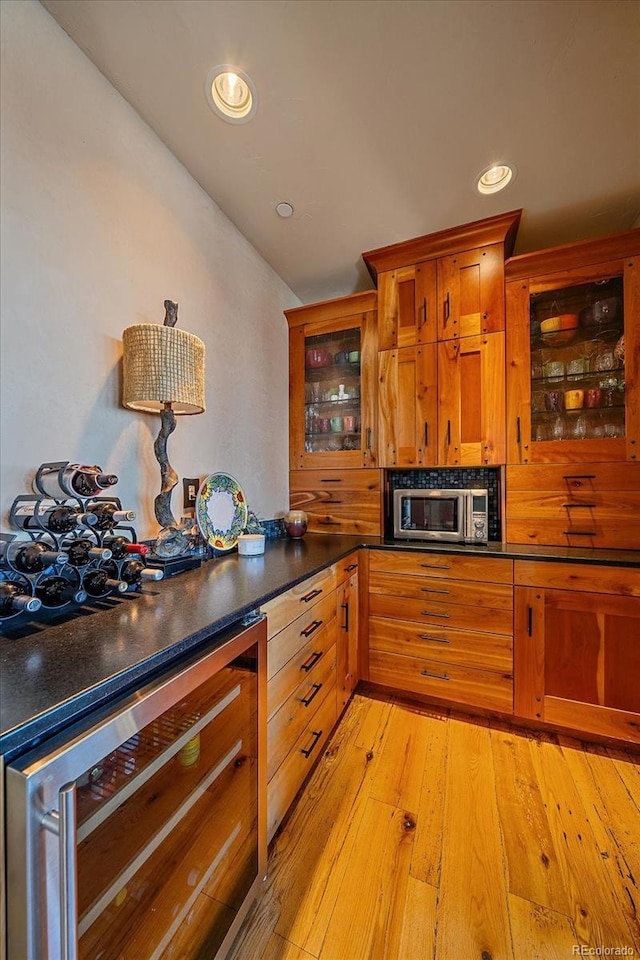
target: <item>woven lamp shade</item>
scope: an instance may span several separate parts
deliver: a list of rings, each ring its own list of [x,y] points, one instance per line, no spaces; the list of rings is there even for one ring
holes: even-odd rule
[[[123,405],[131,409],[156,413],[162,410],[166,403],[171,403],[175,415],[199,414],[205,410],[204,374],[205,345],[199,338],[178,328],[152,323],[143,323],[126,328],[123,333]]]

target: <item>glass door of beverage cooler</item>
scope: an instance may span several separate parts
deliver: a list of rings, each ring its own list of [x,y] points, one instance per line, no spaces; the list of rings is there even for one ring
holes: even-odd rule
[[[259,684],[264,685],[265,621],[247,629],[228,633],[222,645],[134,695],[115,711],[50,751],[36,751],[10,767],[7,776],[9,816],[13,825],[8,844],[10,957],[19,960],[141,960],[216,958],[225,950],[264,874],[266,846],[259,807],[264,801],[262,758],[258,759]]]

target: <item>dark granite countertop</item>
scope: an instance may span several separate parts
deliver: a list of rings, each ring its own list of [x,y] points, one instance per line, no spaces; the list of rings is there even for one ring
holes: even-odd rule
[[[303,540],[269,539],[265,555],[257,557],[239,557],[236,552],[203,564],[200,568],[157,583],[146,583],[141,593],[109,600],[93,607],[86,607],[54,623],[19,625],[20,621],[7,620],[0,638],[0,752],[10,759],[112,698],[146,681],[152,673],[212,640],[213,636],[236,622],[268,600],[360,546],[506,557],[513,559],[542,559],[640,566],[640,552],[504,546],[500,544],[479,547],[387,541],[374,537],[309,534]]]

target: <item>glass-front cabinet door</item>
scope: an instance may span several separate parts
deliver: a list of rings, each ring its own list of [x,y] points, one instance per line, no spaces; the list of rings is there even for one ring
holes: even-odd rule
[[[374,315],[371,311],[321,322],[292,326],[290,333],[290,421],[291,469],[327,467],[370,467],[376,465],[374,424],[375,366],[376,360]]]
[[[640,449],[637,372],[640,313],[637,275],[640,265],[632,259],[571,270],[530,281],[517,281],[507,284],[508,335],[508,423],[510,463],[543,462],[608,462],[637,459]]]

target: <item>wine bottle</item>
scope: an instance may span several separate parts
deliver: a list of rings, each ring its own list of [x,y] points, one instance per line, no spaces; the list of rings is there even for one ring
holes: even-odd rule
[[[96,569],[85,573],[83,580],[83,585],[86,591],[90,596],[98,598],[107,596],[113,592],[124,593],[127,589],[127,583],[122,580],[110,577],[106,571],[102,569]]]
[[[12,512],[12,520],[17,526],[27,530],[44,529],[56,534],[70,533],[77,525],[95,526],[97,522],[96,518],[90,513],[80,511],[79,509],[68,505],[56,505],[41,509],[36,514],[36,501],[22,501]]]
[[[31,613],[37,612],[41,608],[42,604],[38,598],[30,595],[26,587],[16,581],[4,580],[0,580],[0,617],[9,616],[23,611]]]
[[[46,576],[37,582],[35,588],[36,597],[41,601],[43,606],[50,608],[62,607],[72,602],[81,603],[85,602],[87,598],[87,593],[71,580],[61,576]]]
[[[141,560],[131,559],[124,563],[120,572],[120,576],[127,584],[132,585],[140,584],[142,580],[149,580],[158,581],[163,578],[163,571],[160,569],[146,567]]]
[[[30,542],[13,541],[8,550],[8,559],[12,566],[17,570],[23,573],[32,574],[41,572],[52,565],[66,563],[68,558],[66,553],[51,549],[50,545],[38,541]]]
[[[95,525],[98,530],[109,530],[121,523],[134,521],[136,517],[135,512],[127,510],[119,510],[114,502],[104,501],[98,501],[87,505],[87,510],[95,519]]]
[[[143,557],[149,552],[149,548],[146,544],[130,542],[125,536],[110,536],[103,539],[104,546],[109,548],[114,559],[122,559],[129,554],[137,554]]]
[[[33,488],[36,493],[41,493],[48,497],[65,499],[70,496],[89,497],[98,495],[118,482],[118,476],[104,473],[98,465],[91,466],[79,464],[52,463],[41,465],[33,482]]]
[[[78,539],[68,540],[63,543],[63,548],[66,552],[70,564],[74,567],[83,567],[93,561],[107,560],[111,558],[112,552],[107,546],[97,546],[94,541],[86,538],[80,538]]]

